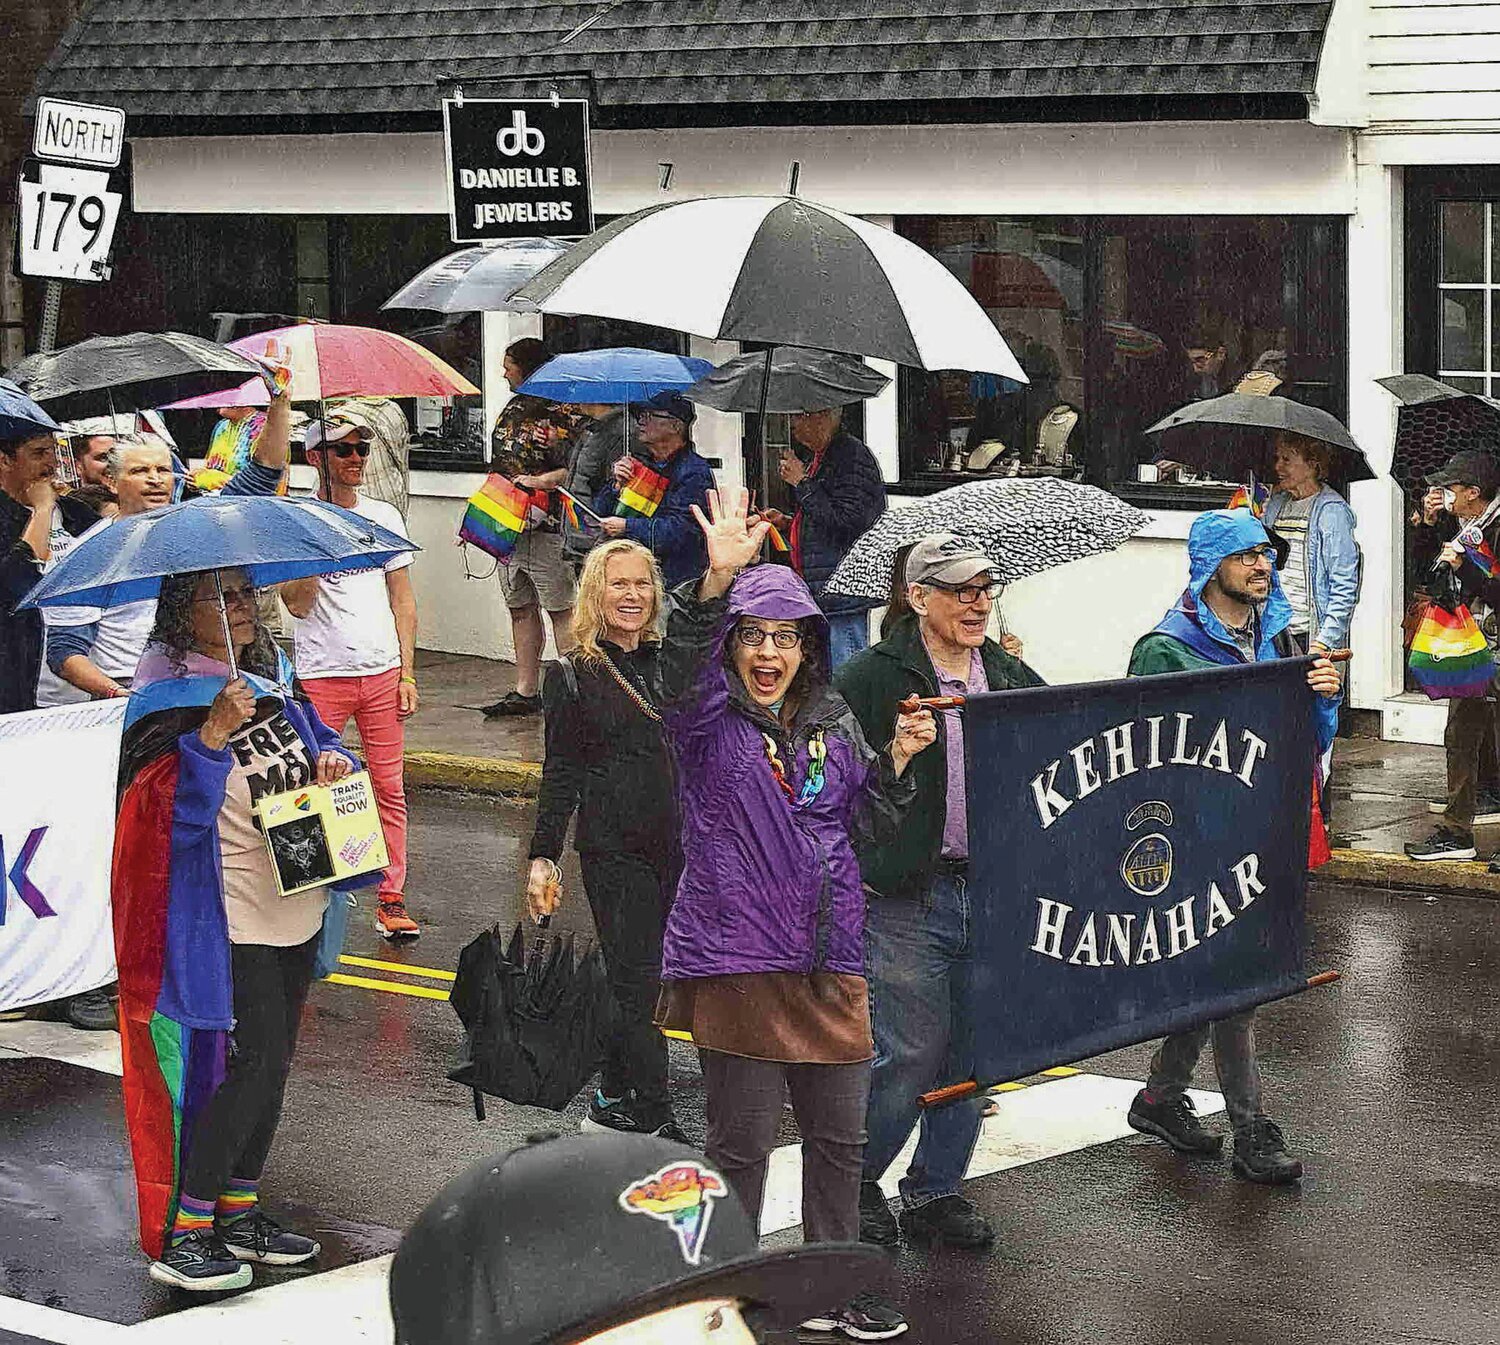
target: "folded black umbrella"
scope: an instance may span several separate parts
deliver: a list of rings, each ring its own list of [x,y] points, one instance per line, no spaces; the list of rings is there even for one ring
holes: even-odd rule
[[[769,388],[765,388],[766,354],[754,351],[731,359],[702,378],[684,393],[689,400],[726,412],[755,413],[761,411],[763,390],[765,411],[789,413],[823,410],[846,405],[880,394],[891,380],[854,356],[792,347],[776,347],[771,354]]]
[[[15,365],[8,373],[33,400],[43,405],[54,417],[67,420],[114,413],[118,410],[151,409],[191,397],[237,389],[263,369],[249,358],[206,339],[173,331],[90,338],[62,350],[35,354]]]
[[[1231,433],[1167,437],[1165,453],[1226,480],[1242,480],[1247,469],[1264,474],[1264,466],[1249,458],[1269,458],[1270,436],[1279,431],[1295,433],[1323,442],[1335,450],[1334,477],[1346,483],[1374,479],[1375,475],[1362,451],[1341,422],[1323,409],[1282,397],[1232,393],[1186,404],[1151,426],[1145,433],[1163,436],[1190,426],[1208,426]]]
[[[1400,401],[1390,476],[1415,499],[1426,491],[1426,477],[1437,472],[1456,452],[1475,449],[1500,454],[1500,401],[1476,394],[1463,392],[1428,375],[1408,374],[1375,380]]]
[[[597,1070],[613,1007],[601,953],[596,945],[578,958],[572,936],[549,935],[543,926],[528,948],[519,922],[506,946],[496,928],[485,929],[461,953],[450,1001],[467,1031],[458,1063],[447,1077],[474,1090],[476,1114],[484,1120],[482,1093],[518,1104],[563,1111]]]

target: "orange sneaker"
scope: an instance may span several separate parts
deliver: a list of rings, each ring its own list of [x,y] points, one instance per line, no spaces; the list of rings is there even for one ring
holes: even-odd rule
[[[401,938],[417,938],[420,934],[420,927],[409,915],[402,899],[393,901],[382,901],[378,904],[375,923],[377,931],[386,939]]]

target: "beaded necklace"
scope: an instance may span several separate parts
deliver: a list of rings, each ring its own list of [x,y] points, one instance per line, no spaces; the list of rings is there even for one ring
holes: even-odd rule
[[[794,792],[788,779],[774,738],[763,731],[762,736],[773,777],[793,807],[800,808],[808,806],[822,791],[826,783],[825,768],[827,753],[823,730],[814,730],[808,742],[808,760],[807,775],[799,792]]]

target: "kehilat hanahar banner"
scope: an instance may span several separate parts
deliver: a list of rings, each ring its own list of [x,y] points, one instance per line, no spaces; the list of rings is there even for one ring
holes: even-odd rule
[[[1304,899],[1315,741],[1304,659],[1233,668],[971,696],[964,710],[970,833],[969,895],[973,919],[972,1027],[978,1083],[990,1085],[1218,1019],[1304,988]]]
[[[110,901],[110,870],[114,836],[119,745],[126,701],[122,698],[0,717],[0,1011],[59,999],[109,983],[116,977]]]

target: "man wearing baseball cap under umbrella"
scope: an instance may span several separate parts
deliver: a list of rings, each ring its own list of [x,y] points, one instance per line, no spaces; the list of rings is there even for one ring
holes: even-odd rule
[[[1429,488],[1422,502],[1422,521],[1434,527],[1445,513],[1458,524],[1453,536],[1443,545],[1435,565],[1452,568],[1460,594],[1494,649],[1496,613],[1500,613],[1500,569],[1494,562],[1500,554],[1500,465],[1490,452],[1468,448],[1454,454],[1442,469],[1425,479]],[[1404,846],[1407,856],[1416,860],[1471,860],[1477,857],[1474,833],[1475,813],[1495,811],[1494,799],[1480,806],[1479,782],[1495,777],[1497,745],[1496,706],[1493,687],[1490,695],[1477,698],[1449,698],[1444,740],[1447,770],[1447,796],[1440,825],[1428,839]],[[1500,861],[1490,867],[1500,873]]]
[[[920,1144],[900,1185],[900,1216],[891,1213],[879,1183],[919,1120],[918,1095],[972,1075],[967,1002],[974,918],[966,885],[969,848],[962,714],[953,708],[937,714],[940,751],[927,751],[912,759],[916,796],[895,841],[861,853],[861,872],[868,898],[865,932],[875,1050],[866,1125],[868,1133],[861,1193],[860,1239],[887,1247],[907,1238],[979,1251],[995,1237],[988,1219],[959,1191],[982,1124],[983,1097],[920,1113]],[[848,661],[834,680],[872,744],[886,742],[900,702],[907,697],[959,696],[1042,684],[1038,674],[987,636],[991,612],[1002,587],[993,560],[952,533],[935,533],[914,544],[905,563],[909,611],[898,619],[884,640]]]
[[[389,1282],[397,1345],[753,1345],[755,1328],[790,1328],[825,1309],[830,1299],[850,1298],[883,1282],[891,1270],[884,1254],[857,1244],[807,1244],[761,1254],[756,1231],[723,1176],[688,1146],[654,1137],[599,1133],[564,1137],[546,1132],[507,1154],[478,1161],[450,1182],[419,1215],[395,1255]]]

